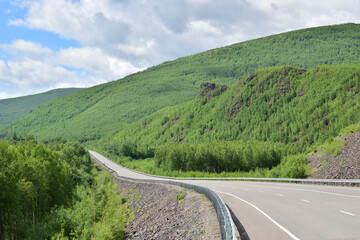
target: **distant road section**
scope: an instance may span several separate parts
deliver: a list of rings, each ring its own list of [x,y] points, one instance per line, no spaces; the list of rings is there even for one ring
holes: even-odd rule
[[[339,240],[343,239],[360,240],[360,188],[309,185],[282,183],[271,183],[228,181],[192,180],[175,180],[206,187],[218,193],[224,201],[234,213],[244,227],[248,235],[251,240],[267,240],[271,239],[280,240],[284,239],[321,240]],[[114,170],[120,176],[138,179],[162,179],[156,177],[145,175],[127,169],[115,163],[98,153],[91,151],[88,152],[95,157],[108,167]]]

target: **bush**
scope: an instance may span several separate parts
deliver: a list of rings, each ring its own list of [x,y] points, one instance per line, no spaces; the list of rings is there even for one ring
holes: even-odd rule
[[[254,170],[257,168],[271,168],[279,164],[283,156],[285,156],[292,151],[291,147],[282,144],[262,142],[244,142],[240,141],[226,142],[220,141],[222,142],[192,144],[188,143],[167,145],[160,147],[156,150],[155,155],[156,166],[171,171],[199,171],[219,173],[224,172],[247,171]]]
[[[285,178],[305,178],[308,171],[308,161],[305,155],[301,154],[302,155],[295,155],[289,156],[284,159],[279,166],[280,171],[281,173],[280,177]],[[273,170],[276,171],[278,170]]]

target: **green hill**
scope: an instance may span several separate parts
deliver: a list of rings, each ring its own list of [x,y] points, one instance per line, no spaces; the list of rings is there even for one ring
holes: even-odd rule
[[[357,65],[321,66],[307,70],[291,67],[273,67],[260,70],[249,76],[241,78],[237,84],[229,86],[206,83],[202,85],[198,96],[189,102],[165,108],[122,129],[111,139],[102,143],[103,150],[117,157],[125,156],[133,159],[154,158],[155,162],[150,167],[150,173],[177,175],[179,171],[233,172],[238,171],[247,172],[259,169],[272,169],[259,176],[284,177],[305,177],[307,162],[305,154],[327,141],[331,149],[338,147],[333,139],[347,126],[360,122],[360,64]],[[159,172],[159,168],[167,172]]]
[[[354,24],[339,25],[306,29],[281,34],[244,42],[167,62],[116,81],[79,91],[46,104],[1,130],[3,136],[15,131],[18,135],[31,134],[40,139],[55,138],[59,136],[69,139],[85,142],[97,141],[106,135],[110,134],[139,119],[165,107],[186,102],[194,98],[198,92],[199,85],[206,81],[216,82],[224,84],[235,84],[241,76],[250,74],[261,68],[272,66],[290,65],[306,69],[323,64],[358,64],[360,57],[360,25]],[[250,136],[254,134],[259,138],[260,133],[249,132]]]
[[[8,124],[25,115],[29,113],[36,108],[43,104],[54,100],[60,97],[80,90],[79,88],[68,88],[64,89],[57,89],[42,93],[38,94],[21,97],[0,100],[0,126]]]
[[[220,85],[203,84],[197,97],[189,102],[162,109],[151,115],[143,118],[121,130],[115,136],[113,142],[128,142],[135,143],[140,146],[158,146],[169,143],[189,143],[244,140],[250,140],[289,143],[299,146],[305,150],[316,144],[321,144],[326,140],[339,134],[340,130],[350,125],[360,121],[360,64],[356,65],[322,66],[307,70],[291,67],[274,67],[262,69],[247,77],[241,78],[237,84],[225,87]]]

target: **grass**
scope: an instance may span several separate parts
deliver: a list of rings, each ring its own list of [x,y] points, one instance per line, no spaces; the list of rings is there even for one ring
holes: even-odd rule
[[[182,201],[180,200],[184,199],[184,194],[177,194],[176,197],[178,201]]]
[[[323,146],[324,149],[326,154],[330,155],[335,157],[335,156],[339,155],[341,148],[345,146],[346,145],[346,141],[342,140],[339,138],[334,138],[331,142],[327,143],[326,142]]]
[[[353,133],[360,131],[360,124],[355,124],[351,125],[347,127],[340,132],[340,134],[342,137],[346,137]]]

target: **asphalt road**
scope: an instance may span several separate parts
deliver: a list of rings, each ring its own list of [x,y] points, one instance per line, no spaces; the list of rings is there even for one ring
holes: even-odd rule
[[[325,186],[282,183],[271,183],[228,181],[190,180],[183,180],[186,182],[192,184],[206,187],[211,189],[217,193],[234,213],[244,227],[251,240],[265,240],[274,239],[278,240],[287,239],[319,240],[324,239],[332,240],[349,239],[360,239],[360,188]],[[108,167],[114,170],[121,176],[140,179],[156,179],[158,178],[137,173],[122,167],[114,163],[108,159],[97,153],[90,151],[95,157],[99,159]]]

